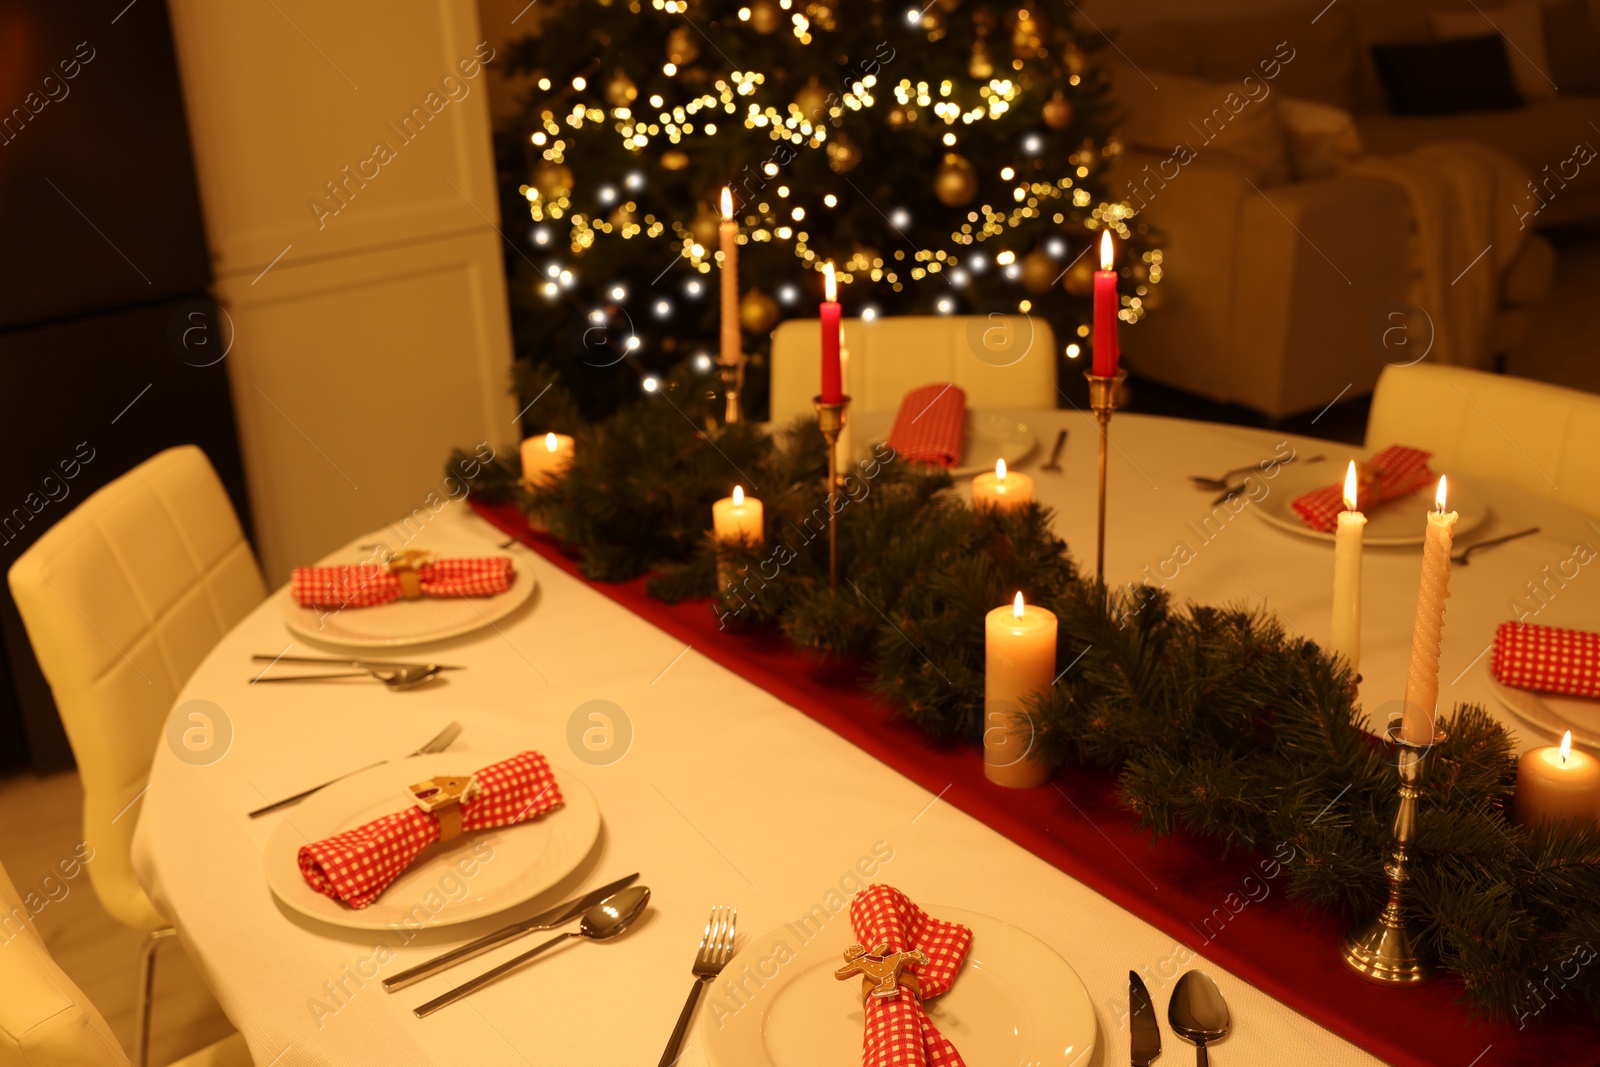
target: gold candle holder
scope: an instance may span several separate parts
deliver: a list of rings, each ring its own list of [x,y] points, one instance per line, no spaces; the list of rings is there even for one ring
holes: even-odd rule
[[[813,400],[819,426],[828,448],[828,471],[827,480],[829,515],[828,527],[830,588],[836,590],[838,573],[837,531],[839,515],[836,499],[840,486],[838,444],[841,433],[847,422],[847,413],[851,398],[846,394],[838,403],[826,403],[819,394]]]
[[[742,361],[729,361],[719,358],[716,364],[722,384],[725,401],[725,424],[734,425],[741,421],[740,398],[744,368]]]
[[[1099,424],[1097,557],[1096,574],[1099,581],[1104,582],[1105,529],[1106,525],[1106,487],[1109,423],[1116,406],[1117,394],[1126,378],[1126,372],[1119,370],[1114,376],[1100,376],[1086,371],[1085,376],[1089,384],[1089,402]]]
[[[1422,947],[1420,925],[1405,915],[1404,888],[1409,879],[1408,864],[1416,827],[1416,811],[1421,785],[1433,753],[1447,738],[1446,732],[1437,728],[1430,745],[1419,745],[1404,739],[1400,719],[1390,722],[1386,735],[1396,751],[1400,802],[1393,826],[1394,847],[1384,868],[1389,884],[1387,903],[1375,919],[1354,924],[1348,933],[1342,951],[1343,962],[1351,971],[1370,982],[1389,987],[1411,987],[1425,984],[1438,976],[1438,962]]]

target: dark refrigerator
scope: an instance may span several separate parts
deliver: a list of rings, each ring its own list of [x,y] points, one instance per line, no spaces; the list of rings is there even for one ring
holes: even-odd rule
[[[58,3],[53,0],[0,0],[0,451],[0,569],[6,569],[44,532],[90,493],[166,447],[193,442],[209,454],[249,530],[243,477],[226,370],[232,328],[209,297],[210,266],[167,10],[160,0]],[[72,757],[8,588],[0,592],[0,772],[26,766],[45,771],[67,765]]]

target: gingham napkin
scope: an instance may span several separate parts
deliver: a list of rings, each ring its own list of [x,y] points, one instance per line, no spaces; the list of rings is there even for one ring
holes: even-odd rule
[[[440,834],[440,822],[436,816],[413,806],[345,832],[300,848],[297,858],[303,877],[313,889],[359,910],[371,904]],[[539,752],[529,751],[476,771],[479,794],[461,807],[462,833],[520,823],[563,805],[563,796],[545,759]]]
[[[385,564],[373,562],[338,566],[295,568],[291,578],[291,592],[297,603],[305,607],[362,607],[382,605],[401,598],[403,592],[400,578]],[[511,557],[441,559],[425,562],[416,568],[423,595],[429,597],[471,597],[496,595],[509,589],[516,573]]]
[[[893,998],[866,997],[862,1067],[963,1067],[963,1060],[954,1045],[936,1029],[920,1002],[949,990],[965,961],[973,937],[969,927],[932,918],[900,891],[887,885],[874,885],[856,895],[848,909],[857,942],[871,950],[886,943],[892,951],[919,950],[928,957],[928,963],[908,965],[906,971],[915,975],[922,991],[920,998],[904,988]]]
[[[1497,628],[1491,655],[1491,671],[1496,679],[1507,686],[1591,698],[1600,698],[1600,634],[1582,631],[1508,621]]]
[[[950,467],[960,462],[964,452],[964,435],[966,416],[966,398],[963,390],[951,383],[935,383],[911,390],[903,399],[887,441],[897,454],[911,461]]]
[[[1406,496],[1436,480],[1427,463],[1432,453],[1394,444],[1358,467],[1357,509],[1365,511],[1385,500]],[[1339,484],[1324,487],[1296,498],[1291,505],[1309,528],[1330,533],[1337,528],[1337,516],[1344,510],[1342,478]]]

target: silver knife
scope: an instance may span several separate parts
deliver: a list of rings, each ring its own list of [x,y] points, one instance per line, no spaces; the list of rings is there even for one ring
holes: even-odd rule
[[[532,917],[492,932],[430,960],[384,979],[383,985],[387,992],[397,991],[532,932],[552,929],[571,921],[602,900],[635,882],[641,876],[636,872]]]
[[[1153,1002],[1145,985],[1137,972],[1129,970],[1129,983],[1131,1059],[1133,1067],[1148,1067],[1160,1053],[1161,1041],[1159,1027]]]

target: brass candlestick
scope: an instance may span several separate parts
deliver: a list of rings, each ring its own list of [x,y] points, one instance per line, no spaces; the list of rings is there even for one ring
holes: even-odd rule
[[[742,361],[729,361],[719,358],[716,364],[722,384],[725,400],[725,424],[734,425],[741,421],[740,406],[740,395],[744,370]]]
[[[1448,738],[1445,731],[1437,729],[1430,745],[1418,745],[1404,739],[1399,719],[1391,722],[1386,733],[1397,754],[1400,804],[1393,825],[1394,847],[1385,868],[1389,884],[1388,900],[1377,918],[1353,925],[1342,949],[1342,960],[1352,972],[1376,984],[1393,987],[1410,987],[1424,984],[1438,975],[1437,961],[1422,948],[1419,924],[1405,916],[1403,894],[1408,874],[1409,850],[1415,836],[1417,801],[1432,753]]]
[[[813,398],[819,426],[828,448],[828,474],[827,478],[829,517],[828,524],[830,588],[836,590],[838,573],[837,529],[839,516],[836,500],[840,485],[838,447],[840,435],[847,422],[847,411],[851,399],[847,394],[837,403],[825,403],[820,395]]]
[[[1099,424],[1097,558],[1096,576],[1099,581],[1104,582],[1105,529],[1106,523],[1106,485],[1109,424],[1116,405],[1117,392],[1126,378],[1126,372],[1119,370],[1114,376],[1100,376],[1087,371],[1085,376],[1089,384],[1089,402]]]

